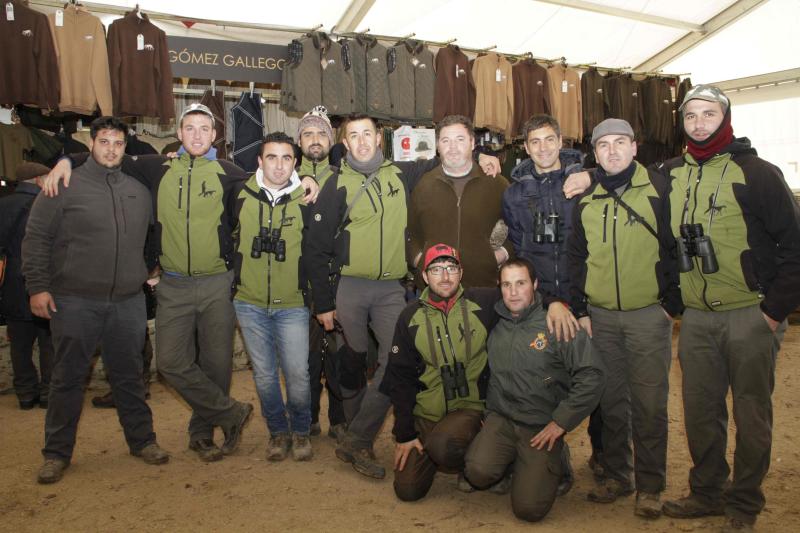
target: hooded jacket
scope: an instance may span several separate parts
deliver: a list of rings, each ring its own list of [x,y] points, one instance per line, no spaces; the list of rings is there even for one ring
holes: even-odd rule
[[[758,157],[747,138],[738,138],[720,152],[701,164],[689,154],[669,160],[661,166],[661,171],[670,176],[671,231],[678,239],[680,225],[686,223],[702,224],[704,232],[711,239],[720,269],[712,274],[702,274],[700,258],[693,258],[694,269],[680,274],[680,289],[685,304],[694,309],[709,311],[724,311],[758,304],[763,312],[777,321],[783,321],[800,303],[800,216],[797,206],[779,168]]]
[[[566,431],[571,431],[594,410],[600,400],[605,382],[604,368],[592,349],[587,334],[581,330],[573,341],[559,341],[547,330],[546,313],[541,304],[541,296],[537,293],[534,302],[517,317],[513,317],[502,300],[495,303],[495,310],[501,318],[490,334],[488,342],[490,376],[486,404],[487,409],[526,427],[539,428],[553,421]]]
[[[513,243],[516,255],[528,260],[534,265],[539,283],[539,290],[543,294],[545,305],[552,300],[559,300],[567,303],[570,299],[570,280],[566,247],[567,240],[572,230],[572,212],[578,198],[567,199],[562,192],[564,182],[569,175],[582,171],[582,154],[576,150],[567,149],[559,151],[561,169],[539,175],[531,158],[526,159],[514,168],[511,174],[512,185],[503,194],[503,217],[509,229],[509,240]],[[534,216],[536,212],[557,214],[559,223],[558,227],[559,237],[558,242],[536,242],[534,230]]]

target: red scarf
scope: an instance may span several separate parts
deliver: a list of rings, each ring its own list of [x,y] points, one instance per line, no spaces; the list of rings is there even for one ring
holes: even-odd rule
[[[448,299],[442,299],[430,292],[428,298],[428,303],[440,310],[447,315],[454,305],[457,299],[457,294],[452,297]]]
[[[702,163],[719,153],[734,140],[733,129],[732,130],[730,108],[728,108],[722,122],[716,131],[704,141],[695,141],[687,135],[687,151],[697,162]]]

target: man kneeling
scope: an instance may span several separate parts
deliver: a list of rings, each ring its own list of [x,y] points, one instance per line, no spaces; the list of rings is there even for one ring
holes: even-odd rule
[[[447,244],[438,244],[429,248],[425,254],[423,265],[423,279],[428,285],[418,301],[410,303],[399,317],[387,368],[380,390],[391,398],[395,417],[394,434],[396,438],[394,489],[399,499],[406,501],[420,500],[428,493],[437,470],[458,474],[464,468],[464,456],[470,443],[480,429],[488,374],[486,343],[488,332],[495,321],[494,303],[500,299],[496,288],[477,288],[463,289],[460,284],[462,270],[458,252]]]
[[[488,341],[489,363],[491,374],[486,400],[487,417],[481,430],[472,443],[466,455],[465,477],[475,488],[486,489],[498,482],[510,471],[512,510],[518,518],[529,521],[540,521],[552,507],[562,473],[561,452],[564,434],[577,426],[598,405],[605,379],[601,365],[591,352],[588,335],[581,329],[573,341],[559,341],[548,330],[540,295],[536,294],[537,282],[532,264],[523,259],[512,259],[500,268],[500,284],[503,300],[495,305],[501,319],[492,331]]]

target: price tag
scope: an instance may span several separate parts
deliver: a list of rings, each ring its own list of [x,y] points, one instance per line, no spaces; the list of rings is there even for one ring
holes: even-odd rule
[[[142,51],[140,50],[144,50],[144,38],[143,34],[138,34],[137,37],[137,50]]]
[[[63,10],[61,9],[57,9],[55,13],[55,26],[58,27],[63,27],[64,21],[64,17]]]
[[[498,68],[496,70],[496,82],[500,82],[502,81],[502,77],[501,70],[502,69]]]
[[[458,78],[459,78],[459,67],[456,63],[455,68],[455,77]]]
[[[7,21],[14,21],[14,7],[12,3],[8,2],[6,5],[6,17]]]
[[[567,93],[568,91],[568,82],[567,80],[563,80],[561,84],[561,92],[563,93]]]

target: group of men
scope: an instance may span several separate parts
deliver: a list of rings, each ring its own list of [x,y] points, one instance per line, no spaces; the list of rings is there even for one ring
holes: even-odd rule
[[[346,154],[337,168],[328,159],[335,135],[324,109],[316,108],[302,118],[296,137],[302,156],[297,162],[293,138],[273,132],[262,142],[258,171],[252,177],[208,152],[214,137],[214,115],[203,105],[191,105],[181,116],[178,133],[186,152],[178,157],[122,157],[128,127],[114,118],[99,118],[92,126],[91,157],[60,162],[49,180],[61,193],[34,201],[21,250],[32,314],[51,320],[55,348],[40,483],[57,482],[71,459],[85,375],[95,346],[101,342],[113,394],[131,453],[157,465],[170,457],[157,446],[140,376],[145,315],[141,287],[148,277],[157,282],[156,359],[159,372],[192,408],[188,446],[207,462],[235,452],[253,408],[229,397],[233,327],[240,324],[268,432],[267,459],[309,460],[313,455],[309,435],[319,431],[320,336],[335,332],[337,349],[325,352],[339,372],[326,375],[331,392],[330,435],[338,439],[336,456],[364,475],[383,479],[386,470],[372,448],[391,406],[394,410],[394,488],[398,498],[409,502],[426,496],[437,471],[459,473],[459,489],[510,490],[513,514],[527,521],[541,520],[573,481],[565,435],[591,414],[592,464],[598,482],[588,500],[606,504],[636,491],[635,514],[646,518],[727,515],[726,531],[750,529],[765,503],[761,483],[769,465],[775,359],[789,314],[800,302],[800,214],[778,168],[758,158],[746,139],[733,138],[729,99],[715,87],[695,86],[679,109],[688,140],[687,153],[649,170],[637,163],[634,133],[627,121],[608,118],[596,127],[591,138],[599,168],[585,173],[579,152],[563,149],[558,121],[544,114],[530,118],[522,132],[529,157],[513,170],[510,183],[498,174],[497,158],[475,154],[474,130],[466,117],[449,116],[436,125],[437,159],[400,164],[384,159],[377,124],[368,115],[351,115],[340,128]],[[667,404],[673,318],[682,313],[680,357],[687,438],[693,462],[688,497],[662,503],[659,496],[666,486]],[[728,389],[732,389],[737,435],[733,479],[726,459]],[[411,268],[425,283],[421,295],[408,301],[401,282]],[[377,363],[368,377],[366,361],[370,334],[377,340]],[[224,431],[223,445],[214,442],[214,427]],[[281,391],[279,371],[286,383],[286,402]]]

